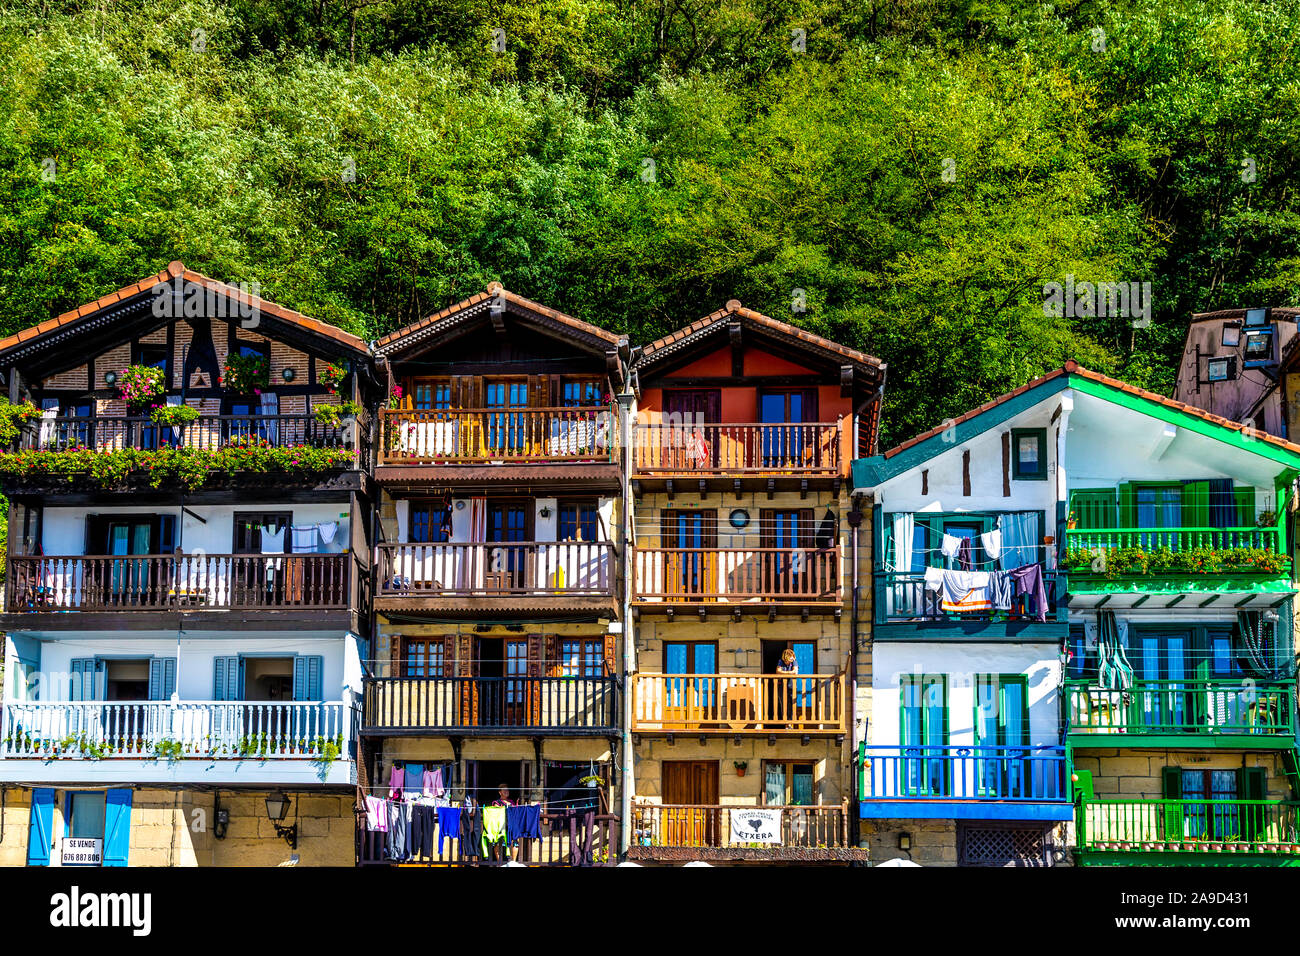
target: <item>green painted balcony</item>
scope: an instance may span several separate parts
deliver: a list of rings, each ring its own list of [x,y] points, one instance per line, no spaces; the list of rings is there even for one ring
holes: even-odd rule
[[[1075,860],[1078,865],[1199,866],[1300,866],[1300,834],[1297,830],[1298,804],[1292,801],[1172,799],[1103,800],[1083,798],[1076,808]]]
[[[1122,746],[1217,747],[1231,749],[1265,749],[1292,748],[1295,744],[1296,682],[1212,679],[1138,680],[1126,690],[1107,689],[1088,681],[1067,681],[1065,688],[1068,726],[1067,736],[1071,746],[1092,748]]]

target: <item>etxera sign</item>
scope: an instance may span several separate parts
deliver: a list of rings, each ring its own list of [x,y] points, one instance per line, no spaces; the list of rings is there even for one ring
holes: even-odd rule
[[[51,897],[50,925],[54,927],[74,928],[85,927],[130,927],[136,937],[149,935],[151,931],[151,893],[81,893],[78,886],[73,885],[68,893],[57,893]]]

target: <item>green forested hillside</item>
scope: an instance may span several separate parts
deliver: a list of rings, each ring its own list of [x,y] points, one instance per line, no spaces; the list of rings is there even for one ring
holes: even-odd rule
[[[882,440],[887,446],[1071,358],[1165,392],[1190,311],[1300,301],[1296,175],[1300,157],[1300,2],[1080,2],[1055,5],[972,0],[108,0],[56,4],[0,0],[0,330],[8,333],[155,271],[173,259],[229,281],[257,280],[269,298],[372,337],[500,280],[518,292],[643,341],[735,299],[884,357],[891,366]],[[1042,285],[1066,278],[1153,283],[1153,324],[1044,316]]]

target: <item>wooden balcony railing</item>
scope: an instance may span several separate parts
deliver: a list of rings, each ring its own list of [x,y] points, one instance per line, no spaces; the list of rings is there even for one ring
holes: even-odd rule
[[[637,424],[633,430],[633,473],[645,475],[683,476],[712,475],[767,475],[792,474],[812,476],[839,476],[843,468],[841,423],[757,424]]]
[[[131,702],[95,701],[91,702],[7,702],[0,705],[0,758],[72,759],[151,758],[254,759],[320,759],[329,744],[335,757],[349,759],[352,735],[351,708],[341,702],[267,702],[163,701]]]
[[[633,699],[632,732],[690,731],[735,734],[842,734],[846,732],[845,681],[844,673],[799,675],[724,674],[687,675],[645,673],[632,675]]]
[[[364,731],[428,730],[433,731],[498,730],[525,733],[559,733],[589,731],[611,731],[620,725],[618,684],[613,677],[412,677],[374,678],[366,682],[362,720]]]
[[[556,462],[615,462],[618,445],[618,421],[614,405],[570,408],[548,407],[497,409],[442,409],[434,410],[380,409],[380,465],[390,465]]]
[[[1070,735],[1096,736],[1185,736],[1189,738],[1211,738],[1234,735],[1276,739],[1278,745],[1292,746],[1295,737],[1296,681],[1258,681],[1239,679],[1188,679],[1176,681],[1162,680],[1138,680],[1126,690],[1103,688],[1087,681],[1068,681],[1065,690]]]
[[[940,592],[925,589],[924,573],[877,571],[874,576],[876,619],[877,624],[907,623],[930,624],[948,624],[967,621],[1025,621],[1038,619],[1037,602],[1028,595],[1013,598],[1010,611],[989,610],[954,613],[942,611]],[[1045,571],[1043,576],[1048,605],[1045,613],[1047,621],[1056,621],[1064,605],[1058,602],[1059,592],[1064,585],[1064,576],[1055,571]]]
[[[218,555],[196,554],[120,556],[8,556],[6,571],[6,609],[11,613],[90,611],[204,610],[240,608],[292,609],[297,608],[346,609],[349,605],[349,554]]]
[[[617,863],[620,841],[617,815],[593,813],[589,825],[586,814],[547,812],[541,814],[540,837],[520,839],[515,846],[498,851],[498,855],[483,855],[481,843],[473,846],[456,836],[445,835],[441,841],[435,836],[432,855],[424,856],[422,848],[406,848],[399,858],[391,852],[387,832],[363,830],[360,835],[360,865],[390,864],[427,864],[500,865],[508,861],[538,866],[574,866],[613,865]]]
[[[379,597],[500,596],[613,596],[617,569],[614,544],[603,542],[490,542],[486,543],[389,544],[377,546]]]
[[[701,603],[788,602],[836,605],[840,603],[840,552],[837,546],[824,549],[802,548],[761,548],[727,549],[636,547],[633,552],[634,600],[640,603]]]
[[[1076,809],[1076,843],[1078,850],[1145,854],[1174,852],[1227,858],[1244,854],[1288,854],[1300,857],[1300,835],[1297,831],[1297,803],[1287,801],[1178,799],[1093,800],[1084,798]]]
[[[774,850],[787,847],[806,848],[849,848],[847,806],[808,805],[804,806],[772,805],[757,808],[715,805],[668,805],[635,801],[632,806],[631,843],[632,847],[765,849]],[[736,829],[743,835],[748,830],[742,816],[751,808],[780,812],[779,843],[759,843],[734,839],[732,818],[739,815],[741,826]]]
[[[1259,549],[1279,556],[1285,566],[1290,566],[1288,557],[1281,553],[1279,530],[1272,527],[1239,527],[1227,528],[1181,527],[1177,528],[1150,528],[1068,529],[1065,534],[1067,549],[1105,550],[1135,548],[1148,553],[1163,549],[1175,552],[1185,552],[1197,549],[1211,549],[1219,551],[1238,549]]]
[[[322,424],[311,415],[202,415],[191,422],[173,426],[157,426],[146,416],[119,416],[61,417],[37,420],[24,429],[20,444],[23,449],[58,451],[77,449],[108,451],[124,449],[151,450],[166,448],[192,448],[213,451],[223,448],[256,445],[281,448],[304,446],[335,449],[356,450],[359,427],[358,423]]]
[[[869,746],[863,743],[860,747],[860,791],[863,801],[931,800],[990,800],[1020,802],[1057,802],[1068,805],[1070,799],[1066,776],[1064,748],[1059,746]]]

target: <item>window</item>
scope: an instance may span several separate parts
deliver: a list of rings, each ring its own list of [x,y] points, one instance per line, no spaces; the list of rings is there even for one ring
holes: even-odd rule
[[[444,543],[450,541],[450,526],[449,513],[443,502],[413,501],[410,508],[410,541],[416,543]]]
[[[1027,690],[1027,677],[1022,674],[1006,674],[1000,675],[984,674],[976,675],[975,722],[976,742],[982,746],[1026,746],[1029,741]]]
[[[132,364],[147,366],[159,369],[166,373],[167,363],[167,349],[165,345],[149,345],[137,344],[133,350]]]
[[[264,553],[262,530],[264,526],[269,527],[278,532],[283,532],[286,526],[292,523],[292,512],[236,512],[233,517],[234,527],[233,554],[255,554]],[[288,551],[289,542],[283,539],[281,551]]]
[[[73,792],[68,795],[68,805],[67,836],[72,838],[91,839],[103,839],[105,830],[105,792]]]
[[[1179,485],[1147,485],[1134,488],[1136,509],[1137,528],[1177,528],[1182,526],[1183,487]]]
[[[810,762],[782,761],[766,760],[764,764],[764,803],[768,805],[809,806],[814,804],[813,787],[814,764]]]
[[[1012,457],[1012,477],[1016,480],[1047,480],[1047,429],[1011,429]]]
[[[445,641],[441,638],[402,638],[403,677],[446,677]]]
[[[664,674],[716,674],[717,646],[715,642],[665,642],[663,646],[664,658]]]
[[[905,749],[900,769],[900,785],[908,795],[929,794],[940,795],[948,793],[948,770],[943,749],[948,742],[947,675],[921,675],[902,675],[900,686],[900,742]]]
[[[446,410],[451,408],[451,383],[417,383],[413,390],[413,405],[416,410]]]
[[[593,503],[579,503],[569,502],[559,504],[558,515],[558,526],[557,541],[573,541],[594,542],[599,540],[597,506]]]
[[[599,639],[563,639],[561,646],[560,676],[573,677],[603,677],[604,667],[603,641]]]
[[[815,422],[817,417],[817,392],[809,389],[782,389],[778,390],[763,390],[759,397],[759,419],[761,424],[770,424]]]
[[[587,407],[597,406],[601,404],[602,392],[599,381],[593,380],[574,380],[561,383],[561,406],[566,408]]]

